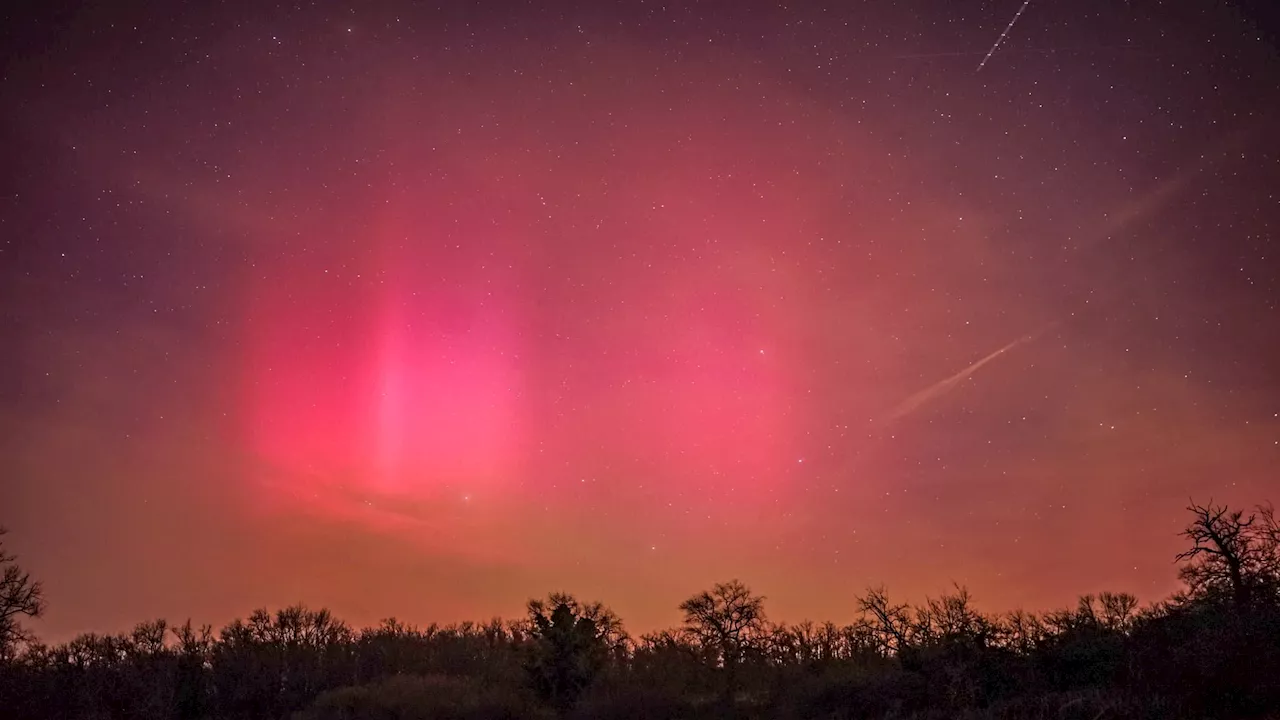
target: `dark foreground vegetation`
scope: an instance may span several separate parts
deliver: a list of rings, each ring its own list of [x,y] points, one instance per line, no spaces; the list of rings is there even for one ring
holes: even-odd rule
[[[1211,505],[1193,506],[1180,573],[1187,588],[1172,598],[1142,608],[1130,594],[1083,596],[1075,607],[1039,614],[980,614],[963,588],[918,606],[899,605],[880,589],[850,601],[860,617],[851,625],[769,623],[762,600],[738,581],[720,584],[683,602],[684,625],[677,629],[631,638],[608,608],[560,594],[530,602],[524,620],[419,629],[388,620],[377,628],[355,631],[325,612],[296,607],[255,613],[220,630],[150,621],[123,635],[85,635],[65,645],[48,648],[24,633],[19,620],[40,613],[41,589],[4,553],[0,598],[0,715],[19,718],[189,718],[335,720],[496,720],[522,718],[824,718],[1280,718],[1280,528],[1269,505],[1248,513]]]

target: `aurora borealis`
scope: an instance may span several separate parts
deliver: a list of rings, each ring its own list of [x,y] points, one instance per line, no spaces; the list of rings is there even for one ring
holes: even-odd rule
[[[637,631],[671,624],[679,600],[721,579],[740,576],[767,597],[778,619],[849,618],[854,594],[879,583],[910,599],[964,582],[983,606],[1045,608],[1100,589],[1160,597],[1176,584],[1172,558],[1188,497],[1244,504],[1276,498],[1280,419],[1276,228],[1280,220],[1279,59],[1266,22],[1247,7],[1033,2],[980,73],[973,70],[1020,3],[493,5],[433,7],[394,3],[128,11],[74,3],[11,23],[4,40],[5,177],[0,215],[0,519],[26,568],[44,580],[51,610],[36,630],[52,638],[163,616],[219,623],[257,606],[304,601],[360,624],[390,616],[421,623],[517,614],[527,598],[560,588],[609,603]]]

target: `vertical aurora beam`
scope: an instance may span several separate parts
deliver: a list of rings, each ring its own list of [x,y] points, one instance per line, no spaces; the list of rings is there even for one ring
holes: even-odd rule
[[[397,301],[401,291],[398,280],[392,278],[392,290],[383,293],[380,303],[377,337],[378,356],[374,365],[376,376],[372,381],[378,395],[374,400],[376,411],[371,445],[375,451],[374,487],[383,493],[393,493],[402,487],[406,446],[406,381],[404,363],[407,341],[403,304]],[[393,268],[387,268],[387,272],[394,272]]]

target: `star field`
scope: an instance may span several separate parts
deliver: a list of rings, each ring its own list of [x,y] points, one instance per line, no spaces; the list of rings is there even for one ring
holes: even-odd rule
[[[780,619],[851,617],[853,594],[880,582],[910,598],[964,582],[984,606],[1040,609],[1098,589],[1160,597],[1177,583],[1171,561],[1187,496],[1245,505],[1273,497],[1280,454],[1277,225],[1280,221],[1279,61],[1270,22],[1255,9],[1133,3],[934,3],[853,5],[578,4],[185,6],[173,11],[64,6],[8,23],[3,81],[5,168],[0,208],[0,522],[51,601],[39,632],[54,637],[164,615],[217,623],[260,605],[307,601],[359,624],[390,616],[421,622],[517,614],[527,597],[560,588],[607,601],[637,630],[670,625],[679,599],[726,576],[750,580]],[[1018,23],[984,61],[1015,11]]]

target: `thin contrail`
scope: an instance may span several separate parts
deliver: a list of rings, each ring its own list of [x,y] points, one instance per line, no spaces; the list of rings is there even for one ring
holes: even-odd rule
[[[1052,325],[1052,324],[1036,332],[1018,338],[966,367],[957,373],[910,396],[895,408],[887,418],[885,422],[892,422],[912,412],[932,400],[950,391],[964,380],[995,359],[1020,345],[1034,340]]]
[[[976,71],[980,71],[1004,40],[1020,16],[1029,4],[1030,0],[1025,0],[1012,19],[997,39],[986,55],[979,64]]]

